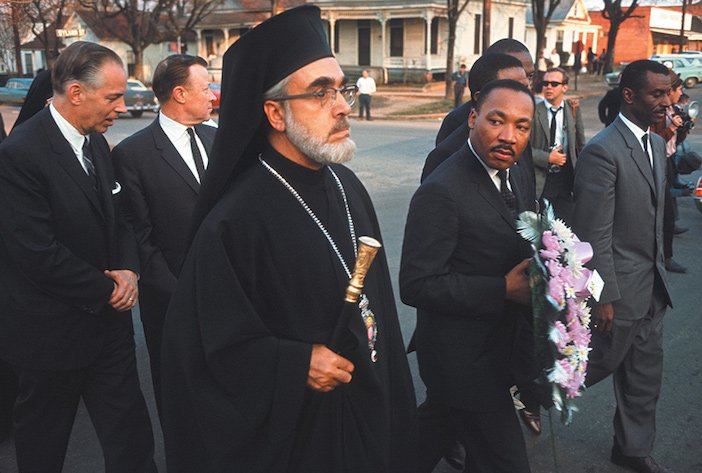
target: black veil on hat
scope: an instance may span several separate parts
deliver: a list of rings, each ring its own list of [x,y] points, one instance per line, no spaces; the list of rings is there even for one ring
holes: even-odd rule
[[[226,188],[228,183],[256,161],[267,140],[268,125],[263,109],[263,96],[266,91],[297,70],[317,60],[333,56],[321,18],[319,8],[311,5],[304,5],[286,11],[265,21],[245,34],[229,47],[224,56],[219,125],[210,155],[208,170],[203,181],[194,213],[190,231],[191,242],[199,226]]]

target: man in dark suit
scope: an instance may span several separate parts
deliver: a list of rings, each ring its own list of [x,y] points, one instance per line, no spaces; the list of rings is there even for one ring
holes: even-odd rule
[[[130,309],[136,304],[138,261],[133,230],[119,215],[120,185],[115,179],[107,143],[102,134],[125,109],[126,74],[118,56],[111,50],[92,43],[75,42],[60,55],[53,70],[54,103],[21,125],[0,145],[0,304],[0,356],[13,366],[19,377],[20,393],[14,407],[14,433],[19,472],[60,473],[79,401],[84,400],[103,449],[106,471],[155,473],[151,425],[138,380]]]
[[[579,106],[574,106],[573,102],[563,99],[568,89],[569,78],[565,70],[558,68],[549,68],[541,84],[545,100],[536,105],[531,141],[536,181],[536,191],[538,196],[551,202],[556,216],[569,224],[572,213],[572,192],[575,167],[578,155],[585,143],[584,126]]]
[[[529,246],[516,232],[515,219],[522,201],[517,181],[510,179],[508,172],[527,146],[534,107],[533,97],[526,86],[512,79],[489,82],[483,89],[469,118],[471,131],[469,141],[426,179],[412,199],[405,231],[400,274],[400,291],[403,302],[417,308],[418,317],[415,341],[421,376],[427,388],[427,400],[419,407],[419,473],[431,472],[448,447],[458,438],[466,449],[467,472],[511,473],[530,472],[525,444],[509,390],[514,383],[511,365],[517,344],[525,333],[522,328],[529,316],[530,289],[526,270],[531,252]]]
[[[117,175],[124,188],[125,198],[132,217],[137,240],[141,270],[139,308],[150,358],[152,379],[158,408],[160,412],[160,379],[161,335],[166,312],[187,248],[187,233],[203,175],[206,168],[216,129],[201,123],[210,119],[214,95],[209,88],[210,84],[206,61],[199,57],[184,55],[173,55],[160,62],[156,68],[153,80],[153,89],[161,105],[159,116],[151,125],[122,141],[112,152]]]
[[[669,471],[658,465],[650,456],[655,436],[655,410],[661,387],[663,366],[662,330],[666,305],[671,305],[662,250],[665,177],[665,143],[658,135],[649,132],[649,127],[663,120],[670,102],[668,93],[671,87],[668,69],[655,61],[641,60],[629,64],[622,74],[620,88],[622,98],[620,114],[614,122],[590,141],[579,157],[575,175],[573,229],[582,240],[591,243],[594,255],[588,266],[598,269],[605,283],[599,302],[593,306],[591,351],[585,385],[591,386],[613,373],[617,408],[613,422],[615,435],[611,456],[612,462],[645,473],[664,473]]]

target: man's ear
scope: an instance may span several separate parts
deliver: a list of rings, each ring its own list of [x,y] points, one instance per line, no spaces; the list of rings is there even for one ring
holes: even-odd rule
[[[632,104],[634,99],[634,91],[628,87],[624,87],[622,90],[621,96],[624,101],[628,104]]]
[[[185,103],[185,98],[184,96],[186,92],[186,89],[182,86],[177,86],[173,88],[172,93],[172,99],[176,102],[181,104]]]
[[[65,96],[68,98],[72,105],[78,106],[83,99],[84,91],[83,87],[77,82],[73,82],[67,85],[66,90]]]
[[[272,128],[281,133],[285,131],[285,110],[283,104],[279,102],[271,100],[266,100],[263,105],[264,111]]]
[[[473,108],[470,113],[468,119],[468,126],[472,131],[475,127],[475,122],[477,118],[477,113],[475,108]]]

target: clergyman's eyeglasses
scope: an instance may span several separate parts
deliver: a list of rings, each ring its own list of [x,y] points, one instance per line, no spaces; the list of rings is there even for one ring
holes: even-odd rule
[[[280,97],[271,99],[274,101],[282,101],[300,98],[315,97],[319,97],[322,109],[329,110],[334,106],[337,94],[339,92],[350,107],[354,104],[356,95],[358,91],[358,87],[355,85],[348,85],[340,88],[325,87],[316,92],[294,95]]]

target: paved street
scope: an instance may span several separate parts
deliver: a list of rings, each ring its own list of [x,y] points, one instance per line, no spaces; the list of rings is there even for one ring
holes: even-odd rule
[[[697,397],[702,390],[702,344],[696,337],[700,336],[702,319],[700,280],[702,276],[702,256],[701,251],[702,215],[695,207],[691,199],[680,199],[680,226],[689,227],[690,231],[675,238],[675,260],[689,267],[687,275],[671,274],[670,280],[675,308],[666,314],[665,337],[666,357],[663,388],[658,411],[658,435],[653,456],[676,473],[702,472],[702,450],[699,446],[702,418]],[[359,148],[350,165],[367,187],[374,201],[381,225],[393,279],[396,285],[404,225],[409,201],[419,182],[419,176],[425,157],[431,151],[440,120],[359,122],[353,119],[352,136]],[[612,438],[611,420],[615,405],[611,383],[607,380],[587,391],[577,402],[580,409],[570,427],[562,426],[557,412],[553,417],[553,437],[550,432],[548,418],[544,418],[544,434],[537,438],[525,432],[533,473],[557,472],[568,473],[625,472],[608,461]],[[90,473],[102,471],[102,461],[98,444],[86,413],[82,409],[75,426],[64,471],[68,473]],[[147,113],[141,120],[128,117],[119,120],[106,136],[112,145],[150,122],[155,115]],[[155,408],[148,372],[147,354],[141,330],[136,336],[143,388],[153,413]],[[599,96],[581,100],[588,139],[603,128],[597,118],[596,108]],[[10,440],[0,444],[0,473],[16,473],[14,450]],[[415,321],[414,310],[402,304],[395,286],[398,308],[405,340],[409,340]],[[424,399],[424,389],[416,369],[416,357],[410,356],[418,402]],[[165,472],[161,434],[154,419],[157,442],[157,461],[161,473]],[[693,148],[702,152],[702,125],[689,138]],[[17,109],[0,105],[6,123],[12,123]],[[687,93],[695,100],[702,100],[702,86]],[[455,471],[441,463],[434,473],[447,473]],[[559,469],[554,466],[553,447],[556,451]]]

